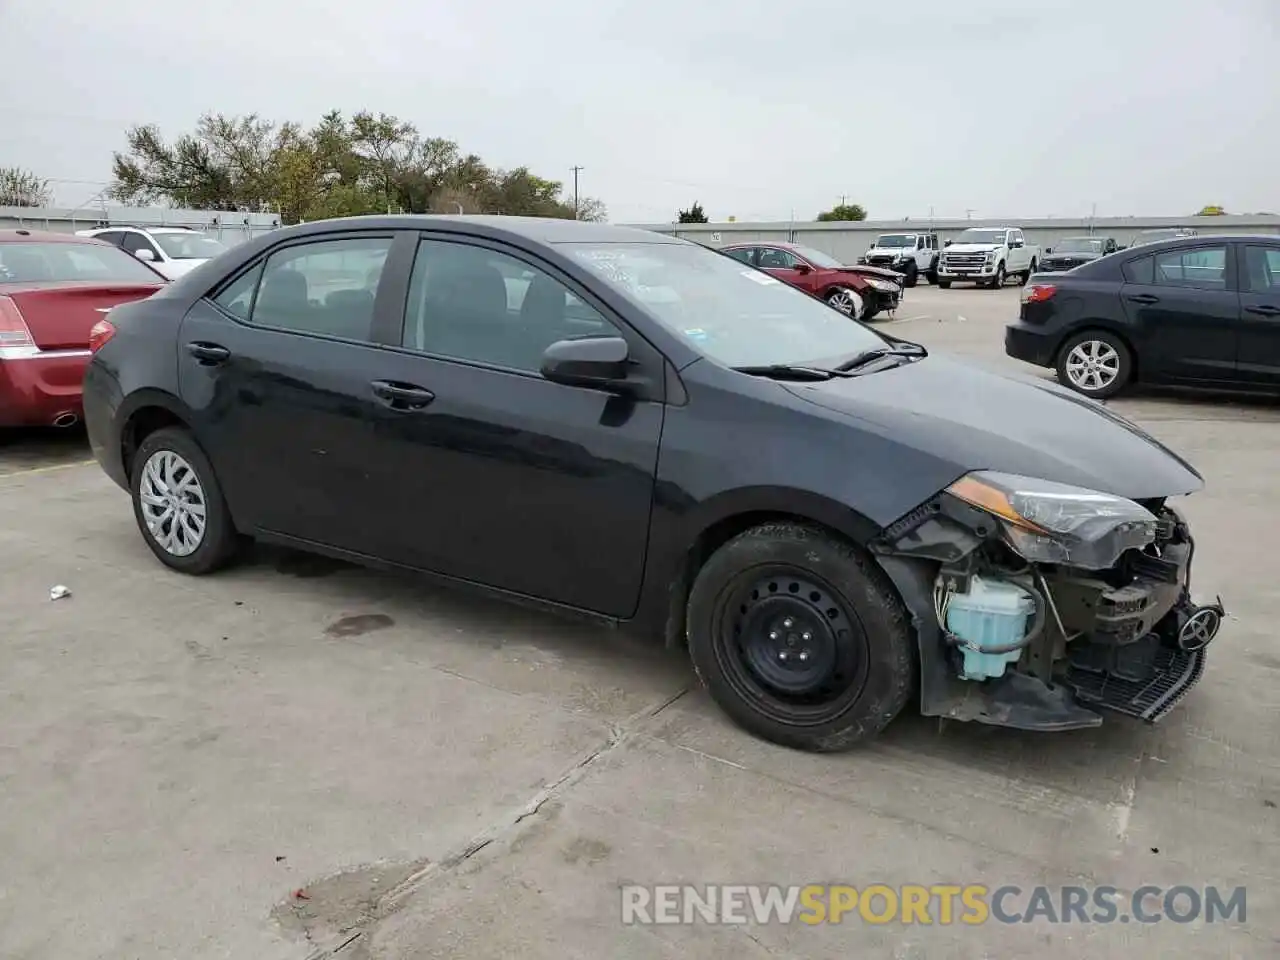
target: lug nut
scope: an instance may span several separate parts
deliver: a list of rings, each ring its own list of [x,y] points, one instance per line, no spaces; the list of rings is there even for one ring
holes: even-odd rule
[[[801,651],[799,654],[799,659],[802,661],[807,661],[809,655],[808,651]]]

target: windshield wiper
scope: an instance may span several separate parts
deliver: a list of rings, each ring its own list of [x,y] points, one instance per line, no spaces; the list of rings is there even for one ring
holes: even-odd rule
[[[731,367],[737,372],[776,379],[808,381],[824,381],[847,374],[839,370],[833,370],[810,366],[793,364],[764,364]]]
[[[870,363],[888,356],[915,357],[917,358],[927,356],[927,351],[922,345],[913,343],[901,343],[896,345],[879,347],[864,351],[837,365],[834,369],[839,372],[849,372],[860,368]]]

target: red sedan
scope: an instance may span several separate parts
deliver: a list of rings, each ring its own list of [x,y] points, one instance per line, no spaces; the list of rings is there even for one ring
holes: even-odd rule
[[[148,297],[166,284],[165,277],[124,251],[106,242],[70,235],[21,229],[0,231],[0,427],[53,425],[66,428],[79,422],[82,416],[82,379],[89,359],[92,329],[112,306]]]
[[[859,320],[868,321],[878,314],[895,310],[903,295],[903,277],[893,271],[869,266],[847,266],[822,252],[802,245],[776,242],[744,242],[717,247],[724,253],[767,272],[786,283],[799,288]]]

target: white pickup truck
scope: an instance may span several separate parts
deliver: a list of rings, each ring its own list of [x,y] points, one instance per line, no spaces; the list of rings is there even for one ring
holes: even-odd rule
[[[1027,243],[1022,230],[1015,227],[968,228],[945,245],[940,258],[937,276],[938,287],[946,289],[954,282],[971,281],[981,286],[1002,287],[1009,276],[1016,276],[1023,285],[1036,270],[1040,257],[1039,247]]]

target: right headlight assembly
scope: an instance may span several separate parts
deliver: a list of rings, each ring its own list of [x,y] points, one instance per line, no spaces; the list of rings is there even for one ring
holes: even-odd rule
[[[1011,547],[1029,562],[1063,564],[1097,570],[1110,568],[1127,549],[1144,547],[1154,540],[1158,519],[1140,504],[1115,495],[1046,480],[991,471],[970,472],[946,489],[952,496],[999,519]]]

